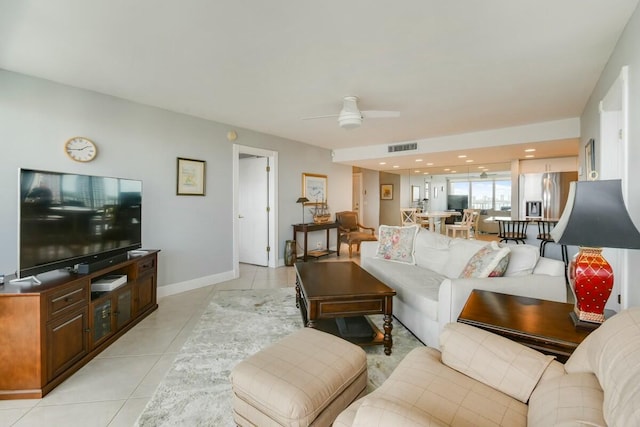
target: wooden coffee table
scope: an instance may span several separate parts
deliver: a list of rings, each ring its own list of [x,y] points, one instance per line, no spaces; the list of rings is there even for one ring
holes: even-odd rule
[[[392,346],[392,309],[393,297],[397,292],[378,280],[353,262],[323,262],[305,263],[299,262],[295,264],[296,276],[296,306],[300,309],[304,326],[321,329],[339,335],[339,329],[336,324],[336,319],[350,318],[360,316],[382,314],[384,321],[384,335],[370,322],[373,333],[366,337],[342,337],[359,345],[384,345],[384,351],[386,355],[390,355]]]
[[[575,305],[569,304],[480,290],[473,290],[468,299],[459,317],[458,322],[472,325],[511,339],[529,347],[550,355],[556,356],[559,361],[564,363],[577,347],[592,330],[576,328],[569,316]]]

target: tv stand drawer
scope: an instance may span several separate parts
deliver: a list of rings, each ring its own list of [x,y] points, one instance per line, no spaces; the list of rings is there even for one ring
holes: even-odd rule
[[[89,280],[83,280],[85,281],[76,282],[71,286],[55,291],[48,295],[46,304],[48,308],[48,320],[63,313],[74,309],[80,306],[86,305],[88,301]]]

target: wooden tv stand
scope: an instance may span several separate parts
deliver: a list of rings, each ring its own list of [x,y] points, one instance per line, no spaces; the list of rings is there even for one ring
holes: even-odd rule
[[[0,400],[7,399],[41,398],[83,366],[157,308],[157,250],[151,250],[145,255],[137,256],[86,275],[62,271],[38,285],[5,283],[0,289],[0,383]],[[105,292],[91,292],[91,283],[107,275],[127,275],[127,283],[111,291]]]

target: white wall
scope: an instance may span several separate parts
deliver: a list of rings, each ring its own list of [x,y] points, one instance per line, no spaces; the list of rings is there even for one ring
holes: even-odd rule
[[[143,247],[161,249],[159,268],[159,286],[201,278],[212,278],[232,272],[232,146],[225,137],[231,126],[141,105],[117,98],[0,70],[0,144],[2,148],[2,167],[0,171],[0,192],[3,201],[0,205],[0,273],[9,274],[17,269],[18,171],[21,167],[74,173],[103,175],[139,179],[143,180]],[[284,241],[292,237],[291,224],[300,222],[300,206],[294,202],[301,195],[301,172],[327,174],[329,203],[333,211],[350,209],[351,201],[351,183],[351,167],[332,163],[329,151],[301,143],[242,129],[235,129],[238,134],[237,144],[279,151],[278,216],[279,220],[278,257],[282,258]],[[176,196],[176,157],[200,159],[207,162],[206,197]],[[86,164],[74,163],[64,154],[63,145],[68,138],[81,135],[96,141],[99,151],[96,161]]]
[[[640,43],[640,6],[631,17],[592,93],[581,117],[581,147],[579,164],[584,166],[584,146],[590,138],[595,138],[597,148],[600,134],[600,119],[598,109],[599,102],[603,99],[610,87],[618,77],[623,66],[629,65],[629,130],[628,134],[629,148],[629,155],[626,160],[629,177],[627,181],[628,191],[627,208],[636,227],[640,228],[640,170],[637,166],[640,158]],[[640,306],[640,287],[637,280],[640,275],[640,250],[628,250],[627,275],[629,279],[628,294],[629,298],[627,306]],[[598,156],[596,163],[597,171],[601,167]]]

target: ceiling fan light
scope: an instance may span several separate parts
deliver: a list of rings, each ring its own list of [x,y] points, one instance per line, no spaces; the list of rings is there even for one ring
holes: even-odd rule
[[[358,114],[352,114],[348,113],[346,114],[342,113],[338,118],[339,126],[344,129],[353,129],[359,127],[362,123],[362,117]]]

